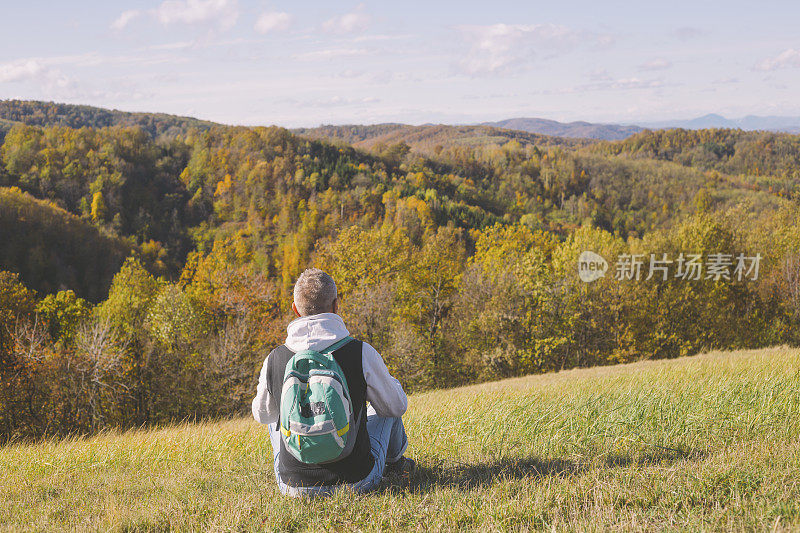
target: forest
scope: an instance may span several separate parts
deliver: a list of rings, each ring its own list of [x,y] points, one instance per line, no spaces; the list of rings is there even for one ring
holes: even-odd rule
[[[689,355],[706,350],[800,344],[800,210],[798,200],[800,136],[736,130],[647,130],[621,141],[571,142],[509,130],[476,134],[459,127],[437,126],[434,138],[389,135],[357,148],[347,143],[368,139],[368,129],[345,128],[311,136],[277,127],[233,127],[159,114],[136,114],[39,102],[0,101],[0,441],[99,431],[187,419],[225,417],[248,411],[262,359],[283,340],[291,314],[291,289],[298,274],[312,264],[330,272],[338,283],[342,314],[352,334],[374,345],[406,388],[413,391],[572,368]],[[729,277],[615,279],[613,260],[625,253],[677,257],[680,253],[762,256],[757,279]],[[589,284],[577,278],[577,258],[587,249],[612,262],[608,275]]]

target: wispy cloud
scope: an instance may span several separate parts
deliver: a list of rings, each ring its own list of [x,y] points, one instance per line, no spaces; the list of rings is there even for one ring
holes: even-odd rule
[[[408,39],[414,36],[410,34],[372,34],[370,35],[361,35],[351,38],[352,42],[363,42],[386,41],[401,40]]]
[[[370,52],[363,48],[332,48],[330,49],[325,49],[296,54],[293,56],[295,59],[308,61],[323,60],[345,57],[361,56],[366,55]]]
[[[610,79],[597,81],[587,84],[581,85],[576,88],[578,92],[584,91],[607,90],[624,90],[660,88],[666,86],[666,84],[663,79],[644,79],[636,77],[630,77],[626,78]]]
[[[639,65],[638,68],[641,71],[647,71],[664,70],[669,68],[673,65],[671,62],[663,58],[657,58],[652,60],[645,62]]]
[[[238,18],[238,0],[165,0],[155,10],[155,16],[162,24],[167,25],[177,23],[192,24],[216,22],[223,28],[229,28],[233,26]]]
[[[607,71],[600,70],[587,74],[591,82],[572,86],[540,90],[531,92],[535,94],[551,95],[556,94],[562,95],[565,94],[579,94],[588,92],[603,91],[622,91],[656,89],[662,88],[670,85],[660,78],[654,78],[646,79],[635,77],[619,78],[615,78],[609,75]]]
[[[800,67],[800,50],[790,49],[785,50],[776,56],[764,59],[757,63],[754,67],[755,70],[766,71],[771,71],[783,68],[796,67]]]
[[[265,34],[276,31],[283,31],[288,29],[291,25],[293,18],[291,14],[284,12],[265,12],[260,15],[255,24],[254,28],[258,33]]]
[[[66,78],[61,69],[71,71],[77,68],[96,67],[107,65],[130,65],[151,66],[157,64],[165,64],[185,61],[185,59],[166,53],[155,54],[147,53],[147,49],[142,49],[136,53],[107,55],[99,52],[89,52],[81,54],[72,55],[37,57],[22,58],[8,63],[0,64],[0,82],[23,81],[34,79],[47,79],[55,83],[58,79]]]
[[[298,104],[304,107],[316,107],[321,108],[354,106],[358,105],[371,104],[380,102],[380,99],[373,97],[363,97],[359,98],[338,96],[334,96],[329,98],[309,99],[306,100],[288,99],[283,100],[284,103]]]
[[[190,48],[197,47],[199,43],[192,41],[182,41],[178,42],[174,42],[158,44],[150,45],[141,48],[141,50],[147,50],[145,51],[156,50],[182,50]]]
[[[560,25],[550,24],[525,25],[499,23],[485,26],[461,26],[457,27],[468,44],[469,48],[464,58],[460,61],[459,66],[463,72],[472,75],[494,74],[505,71],[531,60],[540,52],[558,53],[568,51],[582,41],[590,40],[602,45],[612,44],[613,40],[609,42],[604,36],[599,36]]]
[[[700,28],[688,26],[684,26],[676,29],[674,33],[677,38],[681,40],[688,40],[697,38],[703,36],[706,32]]]
[[[111,28],[115,30],[122,30],[128,26],[131,22],[138,18],[142,15],[142,11],[138,10],[128,10],[121,13],[111,24]]]
[[[605,47],[611,46],[616,43],[616,37],[610,34],[602,34],[598,35],[596,40],[598,45]]]
[[[123,30],[134,20],[143,15],[147,15],[165,26],[177,24],[205,24],[218,25],[222,30],[232,28],[238,19],[239,13],[238,0],[165,0],[154,9],[144,11],[140,10],[128,10],[121,13],[111,24],[111,28],[115,30]]]
[[[32,82],[40,85],[43,89],[48,90],[61,89],[74,84],[74,81],[58,69],[39,58],[28,58],[0,64],[0,83],[13,83]]]
[[[328,19],[322,25],[323,30],[333,33],[344,34],[359,32],[366,30],[372,20],[372,16],[365,12],[365,6],[362,2],[354,10],[348,13]]]
[[[45,66],[39,61],[35,59],[24,59],[6,63],[0,65],[0,83],[17,82],[25,81],[37,78],[45,72]]]
[[[593,81],[608,81],[613,79],[607,70],[603,69],[596,69],[588,74],[588,78]]]

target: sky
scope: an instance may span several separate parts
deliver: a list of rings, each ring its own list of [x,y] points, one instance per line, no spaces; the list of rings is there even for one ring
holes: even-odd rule
[[[800,2],[641,1],[413,1],[390,2],[201,0],[85,1],[0,0],[0,97],[84,104],[130,111],[165,112],[233,124],[295,127],[355,123],[470,123],[516,117],[538,117],[556,120],[627,123],[690,118],[714,112],[732,118],[748,115],[800,115]]]

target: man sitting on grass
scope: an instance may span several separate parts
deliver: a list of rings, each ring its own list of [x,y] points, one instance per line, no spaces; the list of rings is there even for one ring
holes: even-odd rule
[[[351,339],[342,319],[337,313],[338,301],[336,284],[328,274],[316,268],[304,270],[295,285],[292,308],[297,317],[288,325],[286,342],[272,351],[264,362],[252,408],[254,419],[263,424],[268,424],[274,454],[273,461],[276,478],[281,492],[293,496],[330,494],[339,487],[348,486],[360,493],[376,489],[384,475],[397,474],[410,477],[415,469],[414,461],[403,456],[408,444],[401,417],[407,409],[407,398],[398,380],[391,376],[380,354],[368,343]],[[293,383],[301,383],[286,372],[296,353],[310,350],[321,353],[332,347],[331,354],[344,376],[352,405],[351,419],[355,422],[338,431],[339,437],[331,435],[339,443],[346,434],[349,453],[338,459],[320,463],[303,462],[295,456],[303,453],[303,443],[309,441],[298,438],[295,431],[311,430],[322,424],[281,423],[281,395],[292,391]],[[325,414],[326,407],[332,409],[328,403],[319,402],[305,406],[304,420],[315,420],[314,415]],[[302,382],[302,390],[307,391],[308,382]],[[344,399],[349,395],[333,395]],[[295,442],[289,439],[295,432]],[[309,377],[298,373],[300,379]]]

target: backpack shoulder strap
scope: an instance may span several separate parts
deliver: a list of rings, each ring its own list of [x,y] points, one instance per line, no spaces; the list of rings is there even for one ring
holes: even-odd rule
[[[329,354],[338,349],[344,346],[354,339],[349,336],[347,336],[337,341],[325,349],[320,351],[320,353]]]

